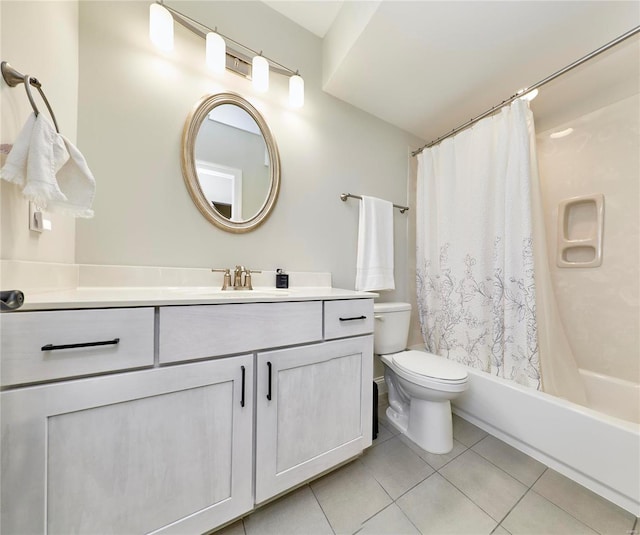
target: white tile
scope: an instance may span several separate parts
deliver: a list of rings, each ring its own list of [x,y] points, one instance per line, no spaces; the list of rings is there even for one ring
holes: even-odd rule
[[[392,504],[367,521],[357,533],[359,535],[421,535],[417,529],[396,504]]]
[[[539,535],[543,534],[564,535],[595,535],[596,532],[541,496],[530,490],[525,497],[519,502],[502,522],[502,526],[513,535]]]
[[[497,524],[494,520],[439,474],[435,473],[399,499],[396,503],[423,535],[444,535],[448,534],[463,535],[477,535],[490,534]]]
[[[491,535],[511,535],[508,531],[501,526],[500,525],[495,528]]]
[[[486,432],[460,417],[456,415],[453,415],[453,434],[454,438],[467,447],[471,447],[488,435]]]
[[[378,434],[377,438],[373,441],[372,445],[375,446],[384,442],[392,438],[393,438],[394,434],[390,431],[388,427],[379,422],[378,429]]]
[[[431,474],[433,469],[401,441],[397,436],[379,445],[366,451],[362,460],[364,465],[394,500]]]
[[[221,529],[222,530],[215,531],[215,535],[245,535],[245,532],[242,520],[238,520],[232,524]]]
[[[459,489],[475,503],[499,522],[510,510],[526,492],[528,488],[471,450],[467,451],[445,466],[439,473]]]
[[[389,505],[392,501],[388,495],[374,478],[364,467],[361,461],[357,460],[311,483],[312,490],[330,523],[336,533],[352,533],[361,527],[362,523]]]
[[[520,451],[490,435],[474,445],[472,449],[483,457],[508,473],[513,477],[527,486],[533,485],[546,468],[546,466]]]
[[[632,530],[635,520],[633,515],[571,480],[552,470],[548,469],[533,487],[533,490],[561,508],[593,529],[603,534],[623,534],[628,533]]]
[[[421,448],[404,435],[399,435],[400,440],[410,448],[432,467],[437,471],[468,449],[454,438],[453,443],[453,448],[451,452],[444,454],[434,454],[426,451]]]
[[[246,535],[299,535],[303,533],[307,535],[332,535],[333,531],[322,510],[309,487],[305,486],[259,509],[244,519],[244,524]]]

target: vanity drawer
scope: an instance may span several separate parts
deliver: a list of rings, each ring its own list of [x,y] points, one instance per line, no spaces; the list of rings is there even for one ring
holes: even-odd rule
[[[304,302],[258,303],[193,306],[169,306],[160,308],[159,360],[163,363],[257,351],[258,350],[318,341],[322,340],[322,303],[318,301]]]
[[[1,336],[0,340],[1,385],[22,384],[138,367],[154,365],[154,308],[131,308],[127,309],[109,309],[5,313],[0,315]],[[81,347],[58,347],[77,344]]]
[[[327,340],[371,333],[373,332],[373,299],[352,299],[350,300],[343,300],[325,301],[324,306],[324,338]]]

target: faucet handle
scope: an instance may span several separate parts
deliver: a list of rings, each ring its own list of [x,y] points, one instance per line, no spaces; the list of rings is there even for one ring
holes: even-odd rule
[[[223,291],[228,289],[231,284],[231,278],[230,269],[228,268],[225,268],[221,269],[211,269],[212,272],[220,272],[224,273],[223,280],[223,285],[221,289]]]
[[[252,283],[252,279],[251,277],[252,273],[262,273],[262,271],[260,270],[252,270],[246,269],[245,272],[245,278],[243,287],[244,289],[253,290]]]

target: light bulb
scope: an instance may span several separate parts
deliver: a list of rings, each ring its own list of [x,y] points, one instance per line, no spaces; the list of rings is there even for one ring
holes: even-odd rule
[[[214,32],[209,32],[206,36],[206,65],[213,71],[220,74],[224,73],[226,66],[226,45],[224,39],[218,34]]]
[[[258,92],[264,92],[268,91],[269,85],[269,63],[263,56],[255,56],[252,61],[252,82],[254,89]]]
[[[296,108],[300,108],[304,106],[304,81],[302,77],[296,74],[291,76],[289,82],[289,102],[290,106]]]
[[[172,51],[174,44],[174,35],[173,18],[170,12],[160,4],[155,3],[150,5],[149,33],[151,42],[160,49],[164,51]]]

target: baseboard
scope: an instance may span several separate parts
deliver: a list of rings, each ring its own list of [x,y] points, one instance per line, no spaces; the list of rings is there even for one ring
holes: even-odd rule
[[[383,376],[378,377],[374,378],[374,382],[377,384],[378,388],[378,394],[381,395],[385,394],[389,391],[388,390],[386,383]]]

